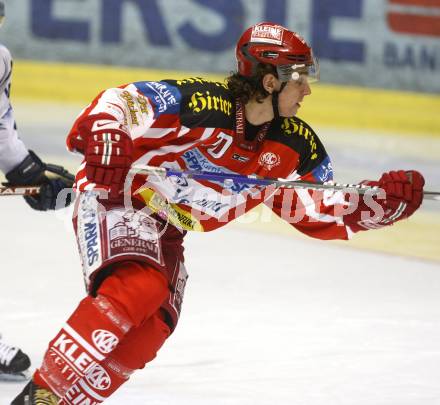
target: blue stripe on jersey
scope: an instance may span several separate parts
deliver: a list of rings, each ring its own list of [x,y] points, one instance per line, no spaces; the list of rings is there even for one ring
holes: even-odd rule
[[[329,157],[327,156],[312,172],[313,177],[319,182],[325,182],[333,180],[333,169],[332,164]]]
[[[158,81],[160,82],[139,82],[133,83],[139,91],[143,93],[152,103],[155,111],[155,119],[159,116],[165,113],[168,114],[178,114],[180,111],[181,93],[177,88],[167,83]]]

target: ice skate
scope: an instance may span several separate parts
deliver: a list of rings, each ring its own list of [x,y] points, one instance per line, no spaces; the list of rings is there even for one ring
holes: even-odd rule
[[[16,381],[25,380],[30,378],[29,368],[31,364],[29,357],[18,348],[11,346],[0,340],[0,380],[11,380]]]
[[[37,385],[31,380],[24,388],[22,392],[14,399],[11,405],[58,405],[59,399],[54,393],[47,389],[41,387]]]

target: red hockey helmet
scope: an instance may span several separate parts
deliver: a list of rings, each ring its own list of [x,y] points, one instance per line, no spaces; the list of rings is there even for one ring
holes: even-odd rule
[[[310,80],[319,80],[319,65],[317,60],[313,55],[312,49],[300,35],[280,25],[268,22],[262,22],[248,28],[242,35],[237,44],[236,49],[237,69],[239,74],[248,77],[254,76],[257,63],[271,64],[276,67],[279,78],[282,82],[286,82],[290,80],[298,80],[301,74],[307,74]]]

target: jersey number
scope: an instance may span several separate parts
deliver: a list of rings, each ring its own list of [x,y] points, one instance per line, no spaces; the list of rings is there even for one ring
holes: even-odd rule
[[[211,156],[215,158],[219,158],[223,156],[227,150],[231,145],[233,141],[233,137],[229,135],[222,133],[220,133],[217,137],[218,139],[207,151]]]

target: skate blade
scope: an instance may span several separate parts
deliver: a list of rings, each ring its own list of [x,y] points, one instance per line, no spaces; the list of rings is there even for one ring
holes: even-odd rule
[[[31,373],[29,369],[16,374],[14,374],[0,373],[0,381],[13,382],[22,382],[31,379]]]

